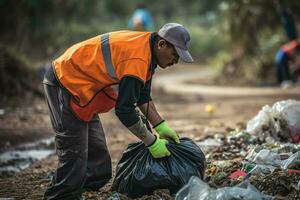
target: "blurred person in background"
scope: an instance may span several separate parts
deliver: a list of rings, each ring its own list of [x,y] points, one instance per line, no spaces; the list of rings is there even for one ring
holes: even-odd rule
[[[287,88],[293,86],[293,79],[292,79],[294,70],[295,71],[297,71],[297,68],[300,68],[300,45],[298,40],[293,40],[288,43],[283,45],[279,50],[276,55],[276,59],[275,61],[276,65],[277,79],[279,85],[283,88]]]
[[[154,27],[154,24],[153,19],[151,14],[143,3],[139,3],[141,4],[138,4],[136,9],[133,14],[128,23],[128,27],[130,30],[141,31],[153,31]]]
[[[291,10],[286,6],[284,5],[279,4],[278,9],[279,7],[279,11],[281,23],[284,29],[288,42],[285,44],[281,46],[276,55],[275,63],[276,67],[276,72],[278,84],[283,88],[287,88],[292,86],[293,82],[291,72],[291,65],[295,68],[299,67],[299,61],[300,47],[298,39],[297,41],[298,35],[296,27]]]
[[[179,58],[186,62],[194,62],[188,50],[190,36],[186,28],[176,23],[168,23],[157,32],[118,31],[103,34],[76,44],[67,49],[60,57],[53,61],[43,80],[46,99],[50,112],[50,117],[55,134],[55,144],[59,162],[55,175],[50,186],[45,193],[44,198],[48,200],[59,199],[81,199],[81,192],[88,190],[97,191],[109,181],[112,175],[111,158],[107,148],[105,136],[98,114],[107,112],[113,108],[118,119],[138,138],[144,143],[154,158],[160,158],[171,155],[167,147],[169,138],[179,143],[179,136],[166,122],[159,114],[151,97],[151,80],[157,65],[164,69],[178,63]],[[138,107],[158,134],[153,134],[145,125],[140,117],[136,112]]]

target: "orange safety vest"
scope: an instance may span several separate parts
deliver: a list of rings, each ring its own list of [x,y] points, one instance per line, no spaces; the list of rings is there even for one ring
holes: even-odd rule
[[[290,41],[290,42],[286,44],[281,47],[283,51],[287,54],[288,54],[289,57],[293,56],[297,47],[299,46],[299,42],[297,40],[294,40]]]
[[[85,41],[78,43],[67,49],[65,53],[53,62],[54,71],[58,80],[62,86],[68,90],[72,95],[70,102],[70,106],[77,117],[84,121],[90,121],[94,114],[107,112],[115,107],[115,102],[117,98],[117,90],[113,88],[125,76],[132,76],[138,78],[144,83],[151,78],[151,70],[150,72],[151,59],[150,32],[120,31],[116,32],[112,32],[100,35]]]

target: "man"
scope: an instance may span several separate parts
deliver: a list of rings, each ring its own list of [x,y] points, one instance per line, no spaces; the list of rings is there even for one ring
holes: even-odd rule
[[[278,83],[280,84],[282,88],[287,88],[292,86],[293,84],[290,71],[290,65],[294,64],[297,65],[299,58],[298,58],[300,54],[300,46],[298,40],[293,40],[282,46],[281,47],[277,53],[275,62],[276,66],[277,78]]]
[[[166,146],[169,142],[165,139],[172,139],[179,144],[179,138],[175,131],[171,129],[158,113],[150,96],[152,76],[157,65],[162,68],[166,68],[178,63],[179,57],[186,62],[194,62],[188,50],[190,39],[189,33],[182,25],[174,23],[168,23],[161,28],[158,33],[127,31],[122,31],[106,33],[74,45],[52,63],[52,66],[46,74],[43,82],[47,101],[49,107],[52,124],[56,134],[55,141],[59,164],[52,184],[45,193],[44,199],[79,199],[81,194],[85,190],[97,190],[108,182],[111,177],[111,159],[107,149],[104,133],[97,113],[106,112],[115,107],[115,112],[121,122],[135,135],[145,143],[154,158],[160,158],[171,155]],[[154,127],[158,135],[153,135],[146,127],[135,111],[137,106]],[[119,85],[117,93],[113,86]]]

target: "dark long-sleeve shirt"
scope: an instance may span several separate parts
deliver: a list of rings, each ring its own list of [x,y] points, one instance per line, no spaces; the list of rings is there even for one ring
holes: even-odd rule
[[[138,122],[139,118],[137,114],[136,115],[135,107],[138,106],[142,105],[152,100],[151,97],[150,93],[151,89],[151,85],[150,81],[146,82],[145,86],[142,81],[134,77],[128,76],[122,78],[119,85],[119,95],[116,104],[115,110],[116,114],[122,123],[127,127],[131,126]]]

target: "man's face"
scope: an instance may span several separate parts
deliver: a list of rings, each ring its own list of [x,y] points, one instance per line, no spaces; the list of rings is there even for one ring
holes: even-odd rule
[[[174,47],[166,42],[164,39],[158,41],[156,51],[156,59],[157,63],[160,67],[164,69],[178,63],[179,57]]]

